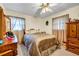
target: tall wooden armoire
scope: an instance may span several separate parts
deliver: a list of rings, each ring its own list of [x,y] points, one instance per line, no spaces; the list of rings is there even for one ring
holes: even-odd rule
[[[5,17],[3,11],[3,10],[0,6],[0,39],[3,39],[4,33],[6,32],[6,28]]]
[[[79,21],[74,21],[67,23],[67,42],[66,47],[67,45],[67,50],[71,51],[71,52],[79,55]]]

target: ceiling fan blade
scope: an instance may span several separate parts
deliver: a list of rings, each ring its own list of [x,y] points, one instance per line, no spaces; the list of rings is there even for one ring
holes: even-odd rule
[[[56,6],[58,4],[56,3],[50,3],[49,6],[50,7]]]
[[[40,8],[36,11],[35,16],[40,16],[40,14],[42,10],[42,8]]]
[[[42,4],[41,3],[37,3],[31,6],[35,7],[39,7],[40,8]]]

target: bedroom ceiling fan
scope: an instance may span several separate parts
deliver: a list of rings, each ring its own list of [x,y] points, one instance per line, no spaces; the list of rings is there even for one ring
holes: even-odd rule
[[[37,5],[38,9],[36,13],[34,14],[39,15],[47,12],[51,12],[54,11],[50,8],[58,4],[54,3],[42,3]]]
[[[49,11],[51,12],[52,10],[49,8],[50,4],[48,3],[42,3],[40,6],[40,8],[42,8],[41,14],[46,12]]]

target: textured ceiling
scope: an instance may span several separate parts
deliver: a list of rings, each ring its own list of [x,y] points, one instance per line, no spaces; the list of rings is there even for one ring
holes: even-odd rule
[[[25,14],[33,16],[42,17],[46,17],[56,13],[67,9],[75,6],[79,5],[79,3],[58,3],[56,6],[50,7],[52,11],[53,12],[47,12],[43,14],[40,14],[39,4],[40,6],[39,2],[38,4],[36,3],[3,3],[3,7],[4,6],[6,10],[11,10]]]

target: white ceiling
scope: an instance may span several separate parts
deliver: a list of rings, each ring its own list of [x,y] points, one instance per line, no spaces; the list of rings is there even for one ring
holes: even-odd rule
[[[6,9],[7,10],[11,10],[25,14],[33,16],[42,17],[46,17],[56,13],[67,9],[75,6],[79,5],[79,3],[58,3],[56,6],[50,7],[52,10],[52,12],[48,12],[43,14],[40,14],[39,6],[37,6],[41,4],[37,3],[3,3],[3,4]]]

